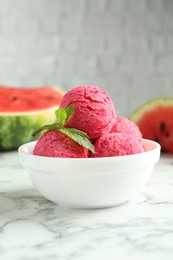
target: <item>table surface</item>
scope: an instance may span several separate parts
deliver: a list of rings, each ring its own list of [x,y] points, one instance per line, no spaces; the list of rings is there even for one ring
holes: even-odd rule
[[[148,184],[143,192],[134,200],[123,205],[107,209],[87,210],[68,209],[57,205],[45,199],[33,186],[27,174],[24,169],[20,164],[17,152],[8,152],[4,153],[0,153],[0,260],[49,260],[53,259],[64,260],[113,260],[117,259],[140,260],[146,259],[161,260],[173,259],[173,156],[169,155],[162,156],[159,162],[156,166]]]

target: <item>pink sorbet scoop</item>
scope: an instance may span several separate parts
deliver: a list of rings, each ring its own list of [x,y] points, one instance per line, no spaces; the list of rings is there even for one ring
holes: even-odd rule
[[[140,131],[138,126],[133,122],[124,117],[120,116],[117,116],[117,119],[110,132],[123,133],[127,135],[131,135],[132,136],[138,140],[141,141],[142,139],[142,135]]]
[[[48,131],[43,134],[37,142],[33,152],[34,155],[45,156],[52,157],[71,158],[87,158],[89,153],[88,149],[87,149],[75,142],[67,136],[57,130],[51,130],[53,131]]]
[[[103,157],[118,156],[134,154],[140,153],[144,151],[144,149],[141,141],[140,143],[137,139],[130,135],[128,135],[121,133],[108,133],[107,135],[103,135],[99,137],[95,143],[95,153],[92,154],[92,157]]]
[[[97,138],[102,134],[106,133],[110,131],[113,125],[116,120],[116,115],[113,103],[109,95],[103,90],[94,86],[87,85],[83,86],[76,87],[67,92],[64,96],[60,105],[60,107],[64,108],[72,104],[74,105],[74,113],[71,119],[67,122],[66,126],[76,128],[87,133],[91,140],[95,140]]]
[[[117,156],[135,154],[140,153],[144,151],[144,148],[142,142],[142,135],[138,127],[131,121],[124,117],[118,116],[117,115],[117,119],[110,132],[106,134],[101,135],[96,141],[94,145],[96,153],[91,155],[93,156],[91,157],[102,157]]]

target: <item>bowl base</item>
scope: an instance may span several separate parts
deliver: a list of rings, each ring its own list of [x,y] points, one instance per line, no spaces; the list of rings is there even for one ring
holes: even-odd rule
[[[117,207],[125,204],[129,202],[130,201],[124,201],[126,202],[117,203],[108,205],[98,206],[83,206],[71,205],[64,203],[56,203],[57,205],[65,208],[76,209],[87,210],[102,209]]]

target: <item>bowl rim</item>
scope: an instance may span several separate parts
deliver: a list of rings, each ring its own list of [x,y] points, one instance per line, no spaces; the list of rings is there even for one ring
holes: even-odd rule
[[[99,161],[116,159],[118,160],[130,158],[137,158],[145,155],[149,155],[151,153],[155,152],[156,150],[160,152],[161,148],[160,144],[155,141],[143,138],[142,140],[143,144],[148,144],[146,143],[153,145],[153,148],[148,150],[141,153],[132,154],[128,155],[115,156],[105,157],[99,157],[93,158],[95,157],[83,158],[70,158],[54,157],[42,156],[34,155],[33,153],[29,153],[26,149],[29,145],[30,146],[33,148],[37,141],[34,141],[23,144],[20,146],[19,146],[18,150],[19,154],[22,154],[28,157],[39,158],[37,159],[41,158],[47,160],[58,161],[56,160],[68,161],[66,160],[73,161],[84,161],[88,160],[93,161],[97,160]]]

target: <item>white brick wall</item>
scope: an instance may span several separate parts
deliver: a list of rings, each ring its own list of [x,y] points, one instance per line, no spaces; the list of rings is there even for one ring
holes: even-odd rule
[[[0,84],[20,86],[60,85],[67,90],[75,86],[83,84],[93,84],[105,89],[112,97],[118,113],[126,116],[134,110],[141,103],[151,98],[165,96],[173,96],[173,0],[0,0]]]

